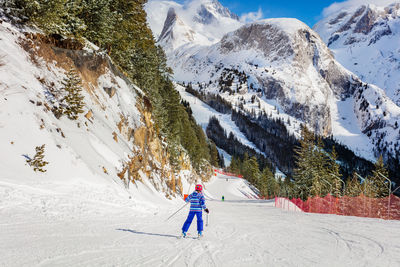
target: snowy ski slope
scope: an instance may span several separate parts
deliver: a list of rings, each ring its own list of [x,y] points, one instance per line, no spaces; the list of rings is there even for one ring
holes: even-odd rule
[[[289,212],[274,208],[273,202],[246,198],[255,194],[242,179],[231,179],[218,175],[206,184],[207,205],[210,210],[209,224],[205,229],[203,239],[197,240],[193,238],[196,234],[195,223],[191,225],[189,239],[178,239],[180,229],[187,215],[187,208],[166,222],[167,217],[184,204],[184,201],[161,202],[159,198],[154,198],[155,192],[145,195],[137,191],[143,202],[113,201],[111,195],[102,199],[96,197],[101,191],[81,192],[80,199],[71,199],[61,194],[55,194],[45,190],[29,190],[23,186],[13,187],[15,192],[27,199],[38,200],[29,205],[18,205],[18,203],[3,203],[0,209],[0,266],[400,266],[400,222],[363,218]],[[42,206],[41,203],[61,203],[62,205],[50,205]],[[225,196],[225,202],[220,201],[221,194]],[[3,182],[0,187],[8,187]],[[47,210],[43,214],[38,209]]]

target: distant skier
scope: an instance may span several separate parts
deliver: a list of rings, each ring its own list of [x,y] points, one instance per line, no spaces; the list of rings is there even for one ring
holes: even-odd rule
[[[203,208],[206,213],[209,213],[209,211],[206,207],[205,203],[205,199],[202,193],[202,185],[198,184],[195,188],[195,191],[186,198],[185,201],[191,203],[190,210],[187,218],[182,228],[182,233],[183,237],[186,237],[186,234],[188,230],[195,215],[197,216],[197,226],[198,236],[200,237],[202,236],[203,226],[202,212]]]

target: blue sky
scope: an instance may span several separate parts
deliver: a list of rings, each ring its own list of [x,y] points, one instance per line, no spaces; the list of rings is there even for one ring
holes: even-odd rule
[[[239,16],[253,12],[255,13],[249,14],[254,16],[261,15],[261,18],[267,18],[290,17],[299,19],[311,27],[322,18],[323,9],[329,6],[335,2],[341,2],[343,1],[325,0],[305,0],[301,1],[291,0],[284,1],[274,0],[219,0],[222,5],[228,8]],[[260,9],[261,12],[257,14]]]

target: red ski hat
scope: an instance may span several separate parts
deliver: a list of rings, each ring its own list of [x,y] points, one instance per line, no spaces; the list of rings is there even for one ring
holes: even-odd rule
[[[199,184],[195,186],[195,190],[198,191],[200,191],[201,193],[202,189],[202,185]]]

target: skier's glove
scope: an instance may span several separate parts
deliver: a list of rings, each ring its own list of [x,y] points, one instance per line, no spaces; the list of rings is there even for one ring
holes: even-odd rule
[[[209,213],[209,212],[208,208],[207,208],[203,210],[207,213]]]

